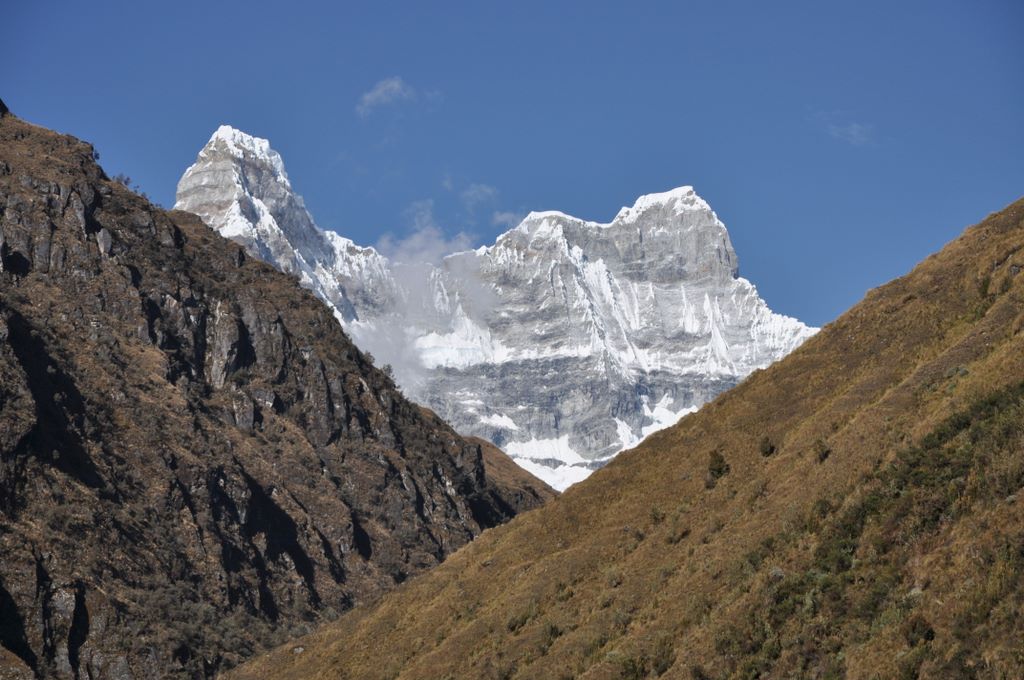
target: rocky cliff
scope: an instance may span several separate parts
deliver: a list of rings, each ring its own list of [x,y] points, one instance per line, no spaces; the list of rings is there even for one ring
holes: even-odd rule
[[[110,678],[209,677],[265,646],[366,600],[432,566],[485,530],[552,496],[551,490],[501,460],[501,455],[462,438],[438,418],[406,400],[388,377],[352,344],[326,306],[290,277],[255,259],[187,213],[161,211],[103,174],[89,145],[4,115],[0,119],[0,556],[0,678]]]
[[[305,285],[333,305],[337,317],[359,345],[393,366],[402,389],[439,413],[460,432],[483,437],[506,449],[518,463],[561,489],[584,477],[619,451],[702,405],[750,373],[788,354],[815,331],[794,319],[772,313],[750,282],[738,276],[737,258],[724,225],[690,186],[641,197],[608,223],[589,222],[557,212],[533,213],[489,247],[451,255],[437,265],[388,261],[375,251],[318,228],[287,178],[282,160],[266,141],[225,126],[218,129],[179,182],[176,207],[198,214],[222,234],[244,245],[248,252],[300,277]]]

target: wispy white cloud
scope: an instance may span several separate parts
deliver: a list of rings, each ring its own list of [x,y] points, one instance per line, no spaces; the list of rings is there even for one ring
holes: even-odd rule
[[[404,101],[411,101],[417,99],[417,91],[398,76],[394,76],[379,81],[368,91],[361,95],[355,110],[360,117],[366,118],[379,108]]]
[[[510,228],[517,226],[525,218],[525,214],[520,212],[510,211],[495,211],[492,215],[491,223],[495,226]]]
[[[831,122],[827,124],[827,131],[833,137],[855,146],[863,146],[873,141],[874,127],[866,123],[852,122],[840,123]]]
[[[812,125],[833,138],[853,146],[866,146],[875,144],[877,140],[875,125],[864,121],[856,113],[846,110],[819,110],[807,112],[807,119]]]
[[[445,173],[441,181],[441,186],[447,191],[454,191],[454,183],[452,178],[449,173]]]
[[[409,351],[410,341],[404,329],[406,323],[421,316],[425,321],[436,322],[433,313],[438,280],[449,272],[459,284],[447,290],[465,313],[475,320],[486,318],[496,306],[497,298],[491,286],[480,278],[477,259],[470,256],[445,258],[450,255],[472,249],[475,237],[463,232],[453,235],[446,234],[435,217],[433,199],[412,202],[403,213],[410,231],[400,237],[388,233],[378,241],[375,247],[393,263],[391,273],[405,294],[398,299],[395,317],[406,321],[394,324],[386,320],[379,324],[358,325],[353,328],[354,339],[362,347],[372,347],[379,365],[388,364],[393,368],[397,381],[411,397],[421,396],[427,372],[417,353]]]
[[[473,183],[461,192],[460,197],[465,210],[472,215],[481,205],[492,202],[497,198],[498,190],[494,187],[486,184],[478,183]]]
[[[413,202],[405,211],[405,215],[411,227],[411,232],[401,238],[387,233],[378,241],[376,248],[384,255],[394,262],[410,265],[437,264],[447,255],[473,248],[473,235],[461,232],[451,236],[446,235],[436,220],[434,213],[434,203],[432,198]]]
[[[414,231],[439,228],[434,213],[434,199],[425,199],[423,200],[415,201],[408,206],[404,212],[405,217],[410,223]]]

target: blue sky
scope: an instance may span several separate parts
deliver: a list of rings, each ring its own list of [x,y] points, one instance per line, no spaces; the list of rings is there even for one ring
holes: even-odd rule
[[[0,96],[20,117],[94,142],[109,173],[128,173],[155,201],[170,206],[177,179],[218,125],[225,122],[271,140],[319,224],[366,244],[402,238],[418,226],[435,223],[453,242],[491,243],[516,215],[549,208],[604,222],[639,195],[690,183],[711,203],[730,230],[742,270],[774,309],[817,325],[833,319],[872,288],[905,271],[970,225],[1024,194],[1024,4],[1018,0],[803,2],[476,2],[472,3],[40,2],[5,7],[0,30]]]

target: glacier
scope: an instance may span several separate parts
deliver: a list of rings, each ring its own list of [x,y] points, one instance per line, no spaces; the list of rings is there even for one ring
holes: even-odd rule
[[[693,411],[752,372],[785,356],[818,330],[769,309],[752,283],[738,275],[738,261],[724,224],[690,185],[642,196],[606,223],[583,220],[557,211],[533,212],[490,245],[448,255],[439,263],[391,261],[375,250],[318,227],[289,181],[282,160],[266,141],[228,126],[219,127],[178,182],[175,208],[198,214],[211,228],[241,244],[248,252],[293,275],[326,302],[359,347],[390,368],[406,395],[434,410],[463,434],[485,437],[507,452],[515,461],[559,490],[581,480],[621,451]]]

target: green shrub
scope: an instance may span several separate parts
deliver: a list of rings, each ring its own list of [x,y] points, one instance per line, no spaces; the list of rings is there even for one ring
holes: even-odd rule
[[[629,657],[619,660],[620,672],[620,677],[626,680],[640,680],[647,677],[649,673],[649,669],[648,660],[643,657]]]
[[[681,524],[678,518],[672,522],[670,530],[665,539],[667,544],[674,545],[689,536],[690,532],[690,527]]]
[[[563,629],[557,625],[551,622],[547,622],[544,626],[543,633],[542,647],[546,650],[554,643],[554,641],[564,634]]]
[[[713,680],[711,675],[707,672],[701,664],[693,664],[690,669],[690,673],[692,680]]]
[[[919,644],[933,640],[935,636],[935,632],[926,619],[919,614],[913,614],[903,623],[903,634],[907,644],[911,647],[915,647]]]
[[[720,451],[716,450],[709,452],[708,472],[705,481],[706,488],[710,489],[715,487],[720,479],[729,473],[731,469],[730,466]]]
[[[537,612],[536,604],[532,604],[528,608],[517,615],[510,617],[506,624],[507,630],[511,633],[515,633],[521,629],[527,623],[536,616]]]
[[[669,636],[665,635],[658,639],[651,657],[651,669],[655,676],[661,676],[671,668],[675,662],[676,656],[672,640]]]
[[[830,447],[824,439],[818,438],[814,445],[814,452],[818,462],[823,462],[828,459],[832,452]]]

